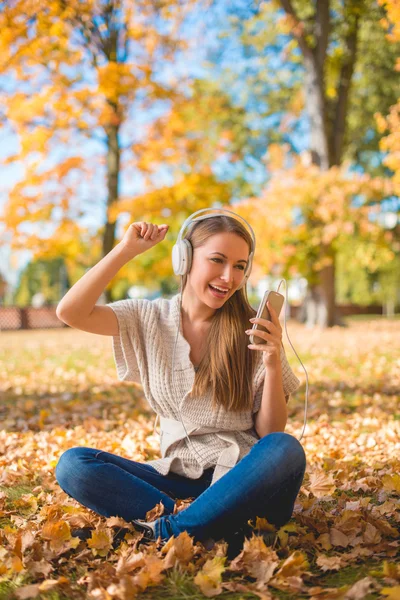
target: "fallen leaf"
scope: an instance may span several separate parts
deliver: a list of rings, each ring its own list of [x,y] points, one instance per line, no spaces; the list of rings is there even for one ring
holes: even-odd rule
[[[400,600],[400,586],[397,586],[389,588],[389,587],[382,588],[380,592],[382,594],[391,600]]]
[[[337,556],[333,556],[319,555],[317,558],[316,563],[324,572],[330,570],[339,570],[343,565],[341,557]]]
[[[92,550],[94,556],[98,555],[104,557],[108,554],[112,546],[113,537],[109,529],[99,529],[91,532],[91,537],[87,539],[87,544]]]
[[[198,585],[204,595],[208,597],[212,597],[222,593],[223,589],[221,585],[222,581],[222,575],[225,570],[226,557],[215,557],[212,559],[208,559],[201,570],[197,574],[194,579],[194,583]]]
[[[333,494],[336,488],[336,486],[332,475],[327,475],[324,471],[320,470],[316,470],[310,474],[310,480],[309,487],[314,496],[318,498]]]

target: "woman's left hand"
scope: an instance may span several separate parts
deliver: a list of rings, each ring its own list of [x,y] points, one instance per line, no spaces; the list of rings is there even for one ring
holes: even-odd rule
[[[274,309],[268,300],[267,304],[271,317],[272,321],[262,318],[249,319],[253,323],[258,323],[268,329],[269,333],[263,330],[259,329],[255,331],[251,329],[246,331],[248,335],[252,334],[264,339],[269,343],[267,344],[249,344],[248,347],[253,350],[263,351],[263,362],[266,367],[276,365],[280,358],[280,352],[282,341],[282,329],[280,325],[279,319]]]

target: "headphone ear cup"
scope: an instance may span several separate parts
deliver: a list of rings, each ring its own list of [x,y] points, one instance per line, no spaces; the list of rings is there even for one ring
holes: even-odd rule
[[[185,239],[178,241],[173,247],[172,250],[172,262],[173,268],[175,275],[185,275],[190,271],[192,259],[192,247],[189,241]]]

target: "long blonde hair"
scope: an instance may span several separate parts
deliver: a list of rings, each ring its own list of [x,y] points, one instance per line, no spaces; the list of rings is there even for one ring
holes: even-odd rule
[[[200,364],[196,374],[191,396],[202,396],[207,394],[210,386],[212,390],[213,407],[222,406],[227,410],[236,411],[251,409],[253,402],[253,377],[257,358],[254,350],[250,350],[247,346],[249,342],[245,329],[250,327],[249,319],[255,316],[256,312],[249,303],[246,286],[235,292],[214,315],[207,337],[206,346],[207,350]],[[241,223],[232,217],[223,215],[210,218],[200,221],[191,226],[184,237],[191,242],[193,251],[207,242],[208,238],[216,234],[228,232],[237,234],[246,241],[251,252],[251,238],[249,233]],[[187,283],[187,275],[183,275],[182,280],[182,295]]]

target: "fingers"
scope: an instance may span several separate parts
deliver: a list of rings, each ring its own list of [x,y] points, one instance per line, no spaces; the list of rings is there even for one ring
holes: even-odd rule
[[[273,323],[273,322],[263,318],[255,318],[251,320],[253,324],[257,324],[258,323],[269,330],[270,333],[275,333],[281,335],[282,331],[282,329]],[[263,331],[257,329],[256,331],[256,335],[258,335],[258,331],[259,332]]]
[[[146,222],[140,222],[140,236],[146,241],[154,241],[158,238],[160,234],[165,235],[167,231],[169,226],[165,224],[158,226],[158,225]]]
[[[272,341],[276,340],[276,336],[259,329],[255,330],[257,331],[252,330],[248,330],[245,332],[248,336],[253,335],[253,337],[258,337],[263,339]],[[256,348],[260,346],[263,346],[263,344],[251,344],[253,345],[251,346]],[[250,336],[249,339],[250,341]]]

